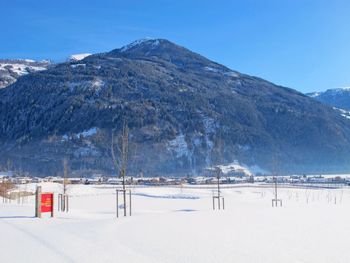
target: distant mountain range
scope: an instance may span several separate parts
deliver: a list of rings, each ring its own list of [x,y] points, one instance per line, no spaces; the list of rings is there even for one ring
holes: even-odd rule
[[[0,89],[5,87],[13,83],[20,77],[34,72],[39,71],[45,70],[54,65],[50,60],[37,61],[29,59],[0,59]],[[81,60],[90,55],[90,53],[84,53],[78,54],[70,55],[67,60],[72,62]]]
[[[305,95],[307,95],[321,102],[331,106],[347,110],[350,110],[350,87],[343,87],[345,88],[341,88],[329,89],[323,92],[316,92],[308,93]]]
[[[51,66],[46,70],[24,75],[11,85],[0,90],[0,163],[4,166],[10,162],[12,168],[40,175],[52,175],[62,173],[62,158],[69,158],[71,173],[78,174],[106,173],[115,174],[110,155],[110,131],[120,132],[125,121],[130,129],[129,174],[134,175],[141,172],[145,175],[180,175],[203,174],[209,166],[230,164],[236,160],[246,165],[258,167],[270,171],[274,170],[285,173],[311,173],[348,171],[350,167],[350,120],[341,112],[319,102],[297,91],[277,85],[262,79],[237,72],[164,39],[147,39],[134,42],[126,46],[104,53],[90,55],[78,60],[72,60]]]
[[[5,87],[13,83],[21,76],[38,71],[46,70],[51,64],[51,62],[46,60],[42,61],[37,61],[26,59],[0,59],[0,89]]]

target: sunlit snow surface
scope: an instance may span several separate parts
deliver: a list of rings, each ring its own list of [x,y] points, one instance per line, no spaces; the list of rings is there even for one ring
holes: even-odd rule
[[[270,185],[224,185],[222,192],[225,198],[225,211],[212,211],[212,186],[144,187],[132,187],[132,204],[133,216],[115,219],[115,190],[113,186],[69,185],[68,192],[70,196],[70,212],[66,214],[57,212],[54,219],[47,218],[39,219],[34,218],[34,198],[30,199],[28,204],[7,204],[0,202],[0,234],[1,262],[163,262],[266,262],[270,263],[291,262],[327,263],[332,262],[350,262],[349,244],[350,240],[350,189],[302,189],[288,188],[280,189],[280,196],[283,200],[283,207],[271,208],[272,189]],[[42,185],[43,191],[62,192],[62,185],[46,183]],[[22,186],[27,191],[34,190],[35,185]]]
[[[76,54],[69,56],[68,60],[71,61],[78,61],[82,60],[87,57],[93,54],[89,53],[83,53],[81,54]]]
[[[339,111],[344,118],[350,119],[350,111],[349,111],[342,109],[334,107],[333,108],[333,109]]]
[[[122,52],[128,51],[129,50],[135,47],[139,46],[144,43],[148,43],[151,44],[151,48],[154,48],[158,46],[159,44],[159,39],[148,38],[144,38],[135,41],[127,45],[122,47],[120,50]]]

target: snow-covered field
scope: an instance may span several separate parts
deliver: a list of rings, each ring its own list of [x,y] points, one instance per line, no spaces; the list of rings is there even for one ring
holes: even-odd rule
[[[30,197],[27,204],[3,203],[0,198],[0,254],[1,262],[130,262],[192,262],[263,262],[272,263],[291,262],[295,263],[310,262],[321,263],[350,262],[350,189],[279,189],[280,196],[283,200],[283,207],[271,208],[272,189],[255,185],[236,186],[222,190],[225,200],[225,211],[212,211],[212,190],[207,188],[193,187],[146,187],[132,188],[132,200],[133,216],[116,218],[115,213],[115,189],[109,186],[71,185],[68,190],[70,197],[70,213],[56,213],[55,218],[34,219],[34,198]],[[62,192],[62,186],[55,184],[46,183],[42,185],[44,191]],[[34,190],[34,185],[21,186],[27,190]]]

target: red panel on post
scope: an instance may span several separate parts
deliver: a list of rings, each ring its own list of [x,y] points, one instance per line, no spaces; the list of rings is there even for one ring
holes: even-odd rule
[[[41,194],[41,212],[52,212],[53,210],[53,193],[45,193]]]

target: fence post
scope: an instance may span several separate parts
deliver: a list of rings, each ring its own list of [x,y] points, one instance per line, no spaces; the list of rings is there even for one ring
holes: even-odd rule
[[[52,206],[51,217],[54,217],[54,193],[52,193]]]
[[[131,190],[129,190],[129,211],[130,217],[132,212],[131,203],[132,203],[131,198]]]
[[[41,191],[41,186],[37,186],[36,191],[36,211],[35,216],[39,218],[41,218],[41,193],[42,189]]]
[[[116,191],[116,211],[117,219],[119,216],[119,202],[118,198],[119,194],[118,189]]]

